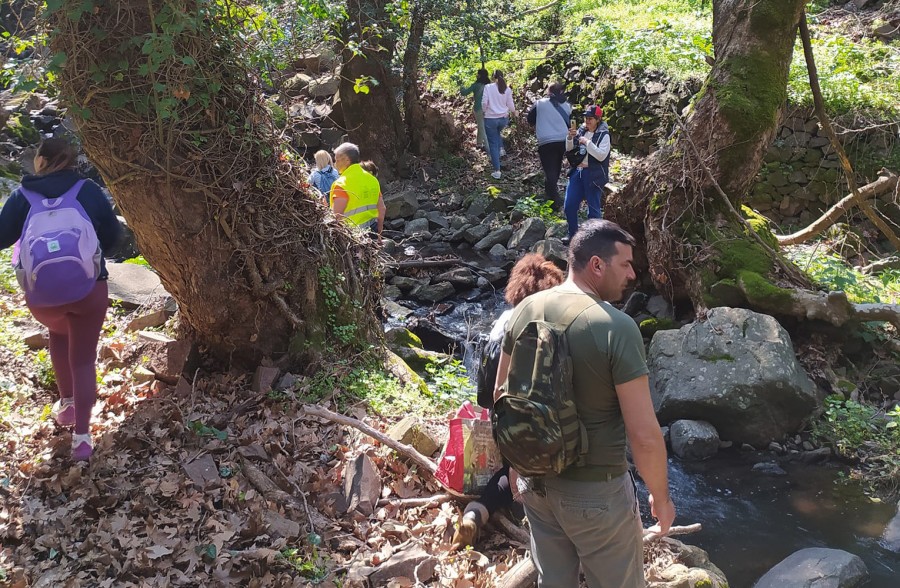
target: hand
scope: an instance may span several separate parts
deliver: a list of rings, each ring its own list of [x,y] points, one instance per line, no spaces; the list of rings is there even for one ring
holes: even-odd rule
[[[519,476],[516,470],[512,468],[509,469],[508,479],[510,487],[511,492],[514,500],[519,503],[523,503],[523,498],[518,489],[518,480]]]
[[[588,139],[583,136],[581,137],[580,137],[578,141],[580,145],[585,145],[589,142]]]
[[[573,138],[575,137],[577,133],[577,129],[573,128],[570,128],[568,132],[568,136],[571,138]]]
[[[659,532],[663,535],[667,534],[674,520],[676,514],[674,505],[668,496],[665,501],[656,501],[651,493],[649,500],[652,516],[656,518],[658,522]]]

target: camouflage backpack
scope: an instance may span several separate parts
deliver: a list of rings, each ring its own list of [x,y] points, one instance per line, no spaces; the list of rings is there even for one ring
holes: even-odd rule
[[[586,429],[578,417],[574,396],[571,359],[566,332],[577,316],[594,303],[593,299],[587,297],[585,305],[578,304],[568,308],[559,323],[537,320],[529,322],[515,340],[507,378],[501,389],[501,396],[497,399],[492,416],[493,435],[501,454],[519,474],[530,477],[559,474],[571,465],[583,462],[588,449],[588,441]]]

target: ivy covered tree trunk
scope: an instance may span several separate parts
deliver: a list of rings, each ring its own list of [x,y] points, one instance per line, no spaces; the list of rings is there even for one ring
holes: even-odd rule
[[[390,74],[390,68],[394,53],[394,43],[390,36],[390,23],[385,9],[388,3],[384,0],[347,0],[348,21],[344,25],[344,49],[342,53],[343,64],[339,92],[347,129],[351,140],[359,145],[363,159],[371,159],[378,165],[380,177],[391,178],[401,162],[401,154],[405,151],[406,135],[402,118],[397,102],[396,89]]]
[[[736,212],[759,170],[764,152],[774,137],[787,96],[786,86],[799,22],[805,2],[801,0],[713,0],[713,41],[716,61],[701,92],[695,97],[691,111],[669,144],[642,162],[623,191],[609,199],[608,214],[646,243],[647,265],[655,285],[675,302],[690,300],[696,309],[720,305],[778,305],[788,291],[773,285],[808,286],[804,278],[773,255],[774,239],[767,230],[758,231],[768,243],[765,247],[749,231]]]
[[[178,302],[183,323],[213,355],[237,364],[252,364],[263,357],[294,358],[325,343],[345,348],[376,337],[380,327],[372,312],[378,298],[376,257],[371,246],[343,223],[328,216],[322,203],[305,189],[304,174],[288,152],[278,144],[255,77],[245,69],[240,27],[250,24],[250,17],[234,4],[193,1],[150,0],[98,1],[65,0],[48,4],[52,51],[58,64],[61,96],[78,126],[84,150],[100,172],[137,238],[141,251]]]

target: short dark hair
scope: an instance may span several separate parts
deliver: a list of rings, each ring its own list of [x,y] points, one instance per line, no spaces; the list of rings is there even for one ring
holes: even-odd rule
[[[582,270],[588,263],[592,257],[597,256],[607,262],[616,252],[616,243],[621,243],[634,247],[636,243],[634,237],[612,221],[599,219],[590,219],[581,225],[571,241],[568,252],[568,261],[570,268],[576,271]]]
[[[564,84],[557,82],[553,82],[548,88],[548,94],[564,94]]]

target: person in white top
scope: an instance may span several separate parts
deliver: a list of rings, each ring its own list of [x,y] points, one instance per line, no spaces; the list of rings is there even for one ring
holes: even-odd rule
[[[512,91],[507,85],[502,71],[496,70],[493,75],[494,82],[485,87],[482,99],[485,123],[485,130],[487,137],[490,157],[493,169],[492,176],[495,180],[501,178],[500,165],[500,157],[503,150],[501,131],[509,124],[509,115],[516,116],[516,111],[512,96]]]
[[[569,238],[573,238],[578,228],[578,214],[582,201],[587,200],[588,208],[588,218],[602,218],[602,213],[604,188],[609,178],[609,170],[610,140],[608,126],[602,119],[603,111],[599,106],[591,105],[584,112],[585,124],[577,130],[571,128],[566,139],[566,152],[572,152],[577,146],[583,159],[575,166],[569,153],[569,160],[573,165],[567,186],[564,204],[564,210],[568,225]]]

